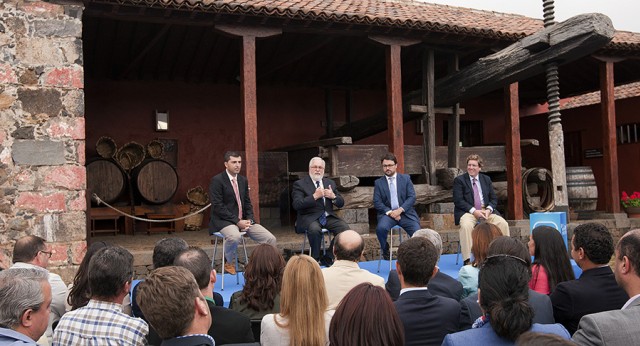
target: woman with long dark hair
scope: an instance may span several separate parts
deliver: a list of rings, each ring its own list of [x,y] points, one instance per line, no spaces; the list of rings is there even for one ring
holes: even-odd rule
[[[89,302],[91,296],[88,285],[88,270],[89,262],[95,253],[102,248],[109,246],[109,244],[103,241],[99,241],[91,244],[87,249],[84,257],[80,264],[78,269],[74,277],[73,282],[70,286],[69,294],[67,298],[67,302],[71,310],[75,310],[84,306]]]
[[[447,335],[444,340],[443,345],[514,345],[516,339],[526,331],[530,331],[557,334],[566,339],[571,338],[568,332],[561,324],[538,324],[533,322],[534,311],[528,301],[528,284],[530,277],[529,264],[521,258],[506,254],[487,256],[480,269],[479,278],[478,300],[484,315],[476,320],[471,329]]]
[[[245,268],[244,275],[245,283],[242,290],[234,293],[231,297],[229,307],[231,309],[247,315],[251,320],[258,320],[270,313],[276,313],[280,311],[280,294],[283,271],[286,264],[282,256],[275,247],[267,244],[262,244],[255,247],[251,254],[250,259]]]
[[[473,254],[473,261],[470,263],[462,267],[459,271],[458,280],[463,286],[463,291],[462,298],[466,298],[468,296],[477,292],[479,267],[485,258],[490,244],[495,238],[502,236],[500,229],[496,225],[486,222],[482,222],[477,225],[474,228],[471,235],[472,241],[471,253]]]
[[[554,228],[547,226],[540,226],[533,229],[528,243],[530,256],[534,256],[532,271],[532,276],[528,286],[533,290],[543,294],[549,294],[553,292],[558,283],[575,279],[573,271],[565,244],[559,232]]]

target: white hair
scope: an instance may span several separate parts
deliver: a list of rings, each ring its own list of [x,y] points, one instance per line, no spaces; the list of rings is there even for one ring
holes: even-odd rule
[[[39,310],[44,302],[44,295],[42,291],[42,283],[48,281],[48,273],[45,269],[39,268],[11,268],[0,272],[0,326],[13,329],[20,325],[23,313],[28,309]]]
[[[318,157],[314,157],[310,160],[309,165],[310,168],[312,166],[314,161],[320,161],[322,162],[322,166],[325,167],[326,165],[325,161],[322,158]]]
[[[432,229],[426,228],[425,229],[421,229],[416,231],[412,236],[413,237],[420,237],[427,238],[436,248],[438,252],[438,256],[439,258],[442,253],[442,249],[443,247],[442,243],[442,239],[439,233]]]

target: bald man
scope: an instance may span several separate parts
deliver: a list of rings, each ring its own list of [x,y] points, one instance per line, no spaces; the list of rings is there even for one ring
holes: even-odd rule
[[[335,243],[333,251],[336,260],[331,267],[322,269],[323,274],[329,300],[329,304],[327,309],[335,309],[345,295],[354,287],[361,283],[368,282],[379,287],[384,288],[384,279],[377,275],[371,273],[366,270],[360,269],[358,263],[364,251],[364,240],[358,233],[352,230],[347,230],[337,234],[334,240]]]

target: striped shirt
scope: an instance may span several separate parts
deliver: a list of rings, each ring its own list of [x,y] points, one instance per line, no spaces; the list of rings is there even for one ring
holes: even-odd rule
[[[149,330],[147,323],[141,319],[128,316],[122,312],[121,305],[115,303],[100,301],[91,299],[85,307],[66,313],[61,319],[54,332],[52,346],[62,346],[75,345],[82,346],[115,345],[119,346],[148,345],[145,336]]]

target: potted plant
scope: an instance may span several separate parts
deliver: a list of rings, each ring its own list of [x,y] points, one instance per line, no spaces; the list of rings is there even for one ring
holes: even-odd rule
[[[640,218],[640,192],[635,191],[630,197],[625,191],[622,191],[621,204],[625,210],[629,217],[636,218]]]

